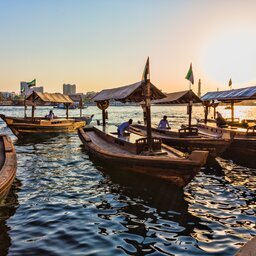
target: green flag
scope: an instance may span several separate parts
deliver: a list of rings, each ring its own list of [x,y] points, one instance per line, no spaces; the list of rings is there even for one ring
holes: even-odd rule
[[[31,82],[27,82],[28,87],[32,87],[36,85],[36,79],[32,80]]]
[[[191,62],[189,70],[185,78],[185,79],[189,80],[193,85],[194,83],[194,78],[192,68],[192,64]]]

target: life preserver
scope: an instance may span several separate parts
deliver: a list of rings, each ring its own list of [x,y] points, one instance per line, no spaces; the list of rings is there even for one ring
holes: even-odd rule
[[[109,101],[105,100],[106,101],[99,101],[96,103],[98,108],[102,110],[103,110],[107,109],[109,105]]]

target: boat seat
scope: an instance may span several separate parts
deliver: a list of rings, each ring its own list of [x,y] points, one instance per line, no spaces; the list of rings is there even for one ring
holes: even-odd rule
[[[254,132],[255,134],[256,128],[256,123],[254,122],[248,122],[247,125],[247,135],[251,129],[253,134]]]
[[[198,136],[198,129],[194,127],[183,127],[179,129],[179,137],[185,137]]]
[[[141,153],[149,150],[148,145],[148,139],[146,138],[141,138],[137,140],[136,141],[136,152],[137,154],[141,154]],[[161,151],[161,146],[162,142],[160,138],[152,138],[152,147],[153,151]]]

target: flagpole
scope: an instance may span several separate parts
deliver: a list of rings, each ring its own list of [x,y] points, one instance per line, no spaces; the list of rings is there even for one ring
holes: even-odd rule
[[[150,78],[146,80],[146,103],[145,101],[146,109],[147,127],[147,131],[148,149],[150,151],[152,151],[152,139],[151,122],[151,96],[150,73],[148,69],[149,77]],[[149,69],[149,66],[148,67]]]

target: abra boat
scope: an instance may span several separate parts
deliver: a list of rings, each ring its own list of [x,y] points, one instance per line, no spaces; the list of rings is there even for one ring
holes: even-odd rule
[[[25,101],[32,102],[32,113],[31,117],[26,117],[26,113],[24,118],[18,117],[12,117],[1,114],[0,117],[5,121],[7,125],[17,137],[25,137],[33,135],[49,135],[58,133],[73,132],[79,128],[85,126],[85,121],[78,118],[69,118],[68,113],[68,106],[73,102],[68,96],[58,93],[51,94],[47,93],[33,92],[30,96],[29,95]],[[57,118],[49,119],[45,117],[34,117],[35,107],[36,103],[40,103],[38,102],[43,103],[49,102],[54,103],[64,103],[66,106],[66,118]]]
[[[188,104],[188,114],[189,116],[188,125],[184,125],[177,131],[173,131],[168,129],[152,128],[152,133],[154,137],[158,137],[162,139],[163,143],[176,148],[184,152],[190,152],[190,153],[194,150],[205,150],[209,151],[208,164],[216,164],[215,158],[222,155],[229,146],[232,141],[232,137],[225,134],[225,136],[219,135],[214,136],[210,136],[207,134],[199,134],[197,128],[191,125],[192,104],[198,104],[202,103],[199,97],[191,90],[186,90],[167,94],[165,98],[158,100],[152,101],[152,104],[161,105],[173,105]],[[144,125],[136,124],[132,126],[136,128],[135,132],[139,132],[145,135],[146,131],[146,126]]]
[[[10,138],[6,135],[0,135],[0,202],[2,202],[8,194],[16,175],[17,162],[16,157],[16,153],[13,145]]]
[[[216,164],[215,158],[222,155],[229,146],[233,139],[228,138],[226,139],[221,136],[223,135],[212,136],[212,137],[198,133],[194,135],[184,135],[184,129],[182,129],[182,132],[168,130],[166,129],[152,128],[152,136],[156,137],[161,139],[163,143],[180,150],[183,152],[188,152],[190,153],[195,150],[204,150],[209,151],[209,155],[207,161],[208,165]],[[139,124],[135,124],[131,126],[136,129],[131,130],[132,132],[137,133],[144,135],[146,134],[146,126]]]
[[[152,137],[151,128],[150,101],[163,98],[166,96],[151,83],[148,77],[149,73],[149,61],[148,59],[144,71],[142,81],[129,85],[112,89],[104,90],[97,94],[93,99],[102,111],[102,116],[103,122],[102,126],[93,127],[92,129],[80,128],[78,131],[79,136],[85,147],[94,160],[99,160],[100,164],[111,169],[115,168],[118,171],[125,171],[141,173],[171,182],[180,187],[186,186],[200,170],[201,166],[205,164],[208,155],[208,151],[193,151],[189,157],[185,157],[184,154],[166,145],[162,144],[161,139]],[[109,100],[114,100],[122,102],[138,102],[145,101],[146,116],[147,122],[147,136],[140,136],[135,134],[127,133],[126,136],[119,137],[117,133],[116,127],[106,126],[106,120],[105,111],[109,104]]]
[[[243,120],[239,121],[235,120],[234,115],[234,103],[246,100],[256,99],[256,86],[245,88],[225,91],[213,92],[209,92],[202,96],[202,100],[206,110],[205,112],[208,113],[208,110],[213,104],[214,109],[214,118],[215,116],[217,104],[214,105],[215,101],[227,103],[231,103],[231,119],[226,125],[221,127],[217,126],[215,119],[207,119],[207,113],[204,120],[199,120],[197,126],[199,133],[203,133],[212,136],[221,136],[224,134],[234,134],[234,138],[232,142],[226,151],[225,150],[224,156],[234,160],[235,161],[249,167],[256,168],[256,121],[250,120]]]
[[[186,186],[194,177],[199,171],[201,167],[206,161],[208,152],[204,151],[193,151],[190,156],[186,157],[183,153],[168,146],[161,144],[161,139],[157,138],[152,138],[152,144],[153,152],[148,152],[147,138],[134,134],[126,134],[124,135],[127,140],[118,137],[115,126],[109,126],[107,127],[99,126],[91,128],[79,128],[78,131],[79,136],[85,147],[94,160],[99,162],[103,166],[110,170],[136,172],[155,177],[175,184],[180,187]]]

